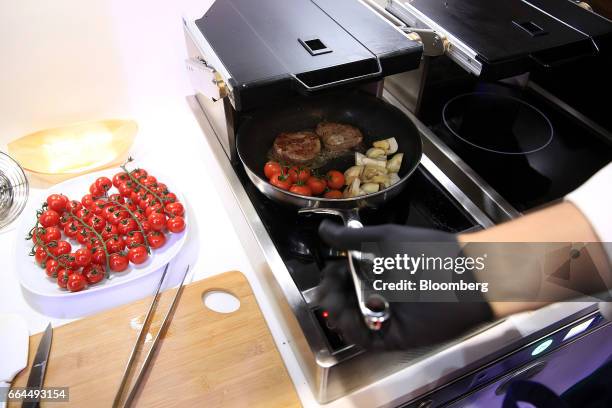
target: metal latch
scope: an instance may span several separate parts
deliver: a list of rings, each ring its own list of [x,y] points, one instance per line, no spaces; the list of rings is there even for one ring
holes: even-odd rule
[[[423,54],[426,56],[439,56],[444,54],[447,49],[447,40],[445,37],[434,30],[430,29],[415,28],[406,26],[401,28],[401,30],[414,40],[421,42],[423,46]],[[411,36],[411,34],[415,34],[418,38]]]
[[[196,91],[210,98],[214,101],[219,100],[227,96],[227,88],[223,80],[217,71],[203,60],[198,58],[189,58],[185,60],[186,66],[192,85]]]

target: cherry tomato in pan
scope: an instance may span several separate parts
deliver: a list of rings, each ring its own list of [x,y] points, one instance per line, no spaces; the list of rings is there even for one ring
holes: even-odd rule
[[[165,209],[167,212],[176,216],[183,216],[184,214],[184,206],[179,202],[171,202],[173,203],[168,203],[165,205]]]
[[[289,190],[292,184],[288,176],[283,175],[279,174],[270,179],[270,183],[274,186],[283,190]]]
[[[103,280],[105,276],[104,267],[98,264],[91,264],[83,268],[82,275],[86,279],[88,284],[95,284]]]
[[[128,258],[131,263],[136,264],[140,264],[144,263],[147,259],[148,258],[148,254],[144,246],[137,246],[130,248],[128,252]]]
[[[59,215],[56,211],[52,210],[45,210],[39,217],[39,221],[42,226],[46,228],[46,227],[50,227],[58,225],[59,223],[60,216]]]
[[[327,173],[327,177],[328,181],[327,183],[330,189],[334,189],[338,190],[342,188],[344,186],[345,180],[344,174],[341,172],[336,170],[332,170]]]
[[[138,226],[134,220],[135,219],[129,218],[123,218],[117,225],[117,229],[120,235],[127,235],[129,232],[134,231],[138,229]]]
[[[343,195],[341,191],[337,190],[329,190],[324,194],[324,198],[333,199],[339,199],[343,198]]]
[[[60,265],[58,261],[53,259],[48,259],[46,262],[45,267],[46,275],[52,278],[56,278],[58,272],[60,268]]]
[[[129,248],[136,245],[140,245],[144,244],[144,238],[142,233],[138,231],[130,231],[126,236],[124,240],[126,246]]]
[[[312,192],[310,188],[306,185],[302,184],[299,184],[302,182],[297,182],[299,183],[295,184],[291,187],[289,191],[295,194],[306,196],[311,196]]]
[[[66,283],[66,287],[69,291],[73,292],[77,292],[83,290],[87,285],[87,281],[85,277],[80,274],[76,273],[72,273],[74,274],[69,275]]]
[[[78,210],[82,208],[82,203],[76,200],[70,200],[72,201],[68,201],[65,208],[68,213],[73,214],[77,212]]]
[[[307,179],[306,185],[311,189],[313,195],[318,195],[322,194],[325,190],[327,186],[327,183],[325,179],[313,176],[312,176]]]
[[[61,239],[61,229],[58,227],[49,227],[45,229],[45,232],[42,239],[46,243],[53,241],[57,241]]]
[[[178,233],[182,232],[185,228],[185,223],[183,218],[179,216],[176,216],[167,220],[166,226],[168,230],[169,231],[173,233]]]
[[[112,182],[109,178],[105,177],[99,177],[94,183],[97,188],[105,193],[106,192],[113,186]]]
[[[48,196],[46,202],[49,209],[55,211],[60,214],[65,211],[68,200],[66,196],[59,194],[52,194]]]
[[[158,213],[151,213],[147,219],[152,229],[158,231],[162,230],[166,225],[166,217],[164,214]]]
[[[299,182],[306,182],[311,175],[311,173],[309,169],[304,167],[301,167],[295,166],[290,168],[289,173],[290,178],[294,183]]]
[[[115,253],[111,255],[110,254],[109,266],[112,271],[117,272],[122,272],[126,270],[129,264],[128,258],[126,255],[119,253]]]
[[[156,231],[152,231],[147,234],[147,240],[150,247],[154,249],[157,249],[161,247],[165,244],[166,240],[165,236],[162,232]]]
[[[84,248],[79,248],[74,254],[75,262],[78,267],[84,267],[88,266],[91,262],[92,260],[92,256],[90,251]]]
[[[117,236],[109,238],[105,243],[107,248],[107,250],[110,254],[122,251],[125,248],[126,244],[123,238],[118,236]]]
[[[282,169],[281,165],[277,162],[273,161],[268,161],[264,166],[264,173],[267,178],[270,179],[273,177],[282,173]]]

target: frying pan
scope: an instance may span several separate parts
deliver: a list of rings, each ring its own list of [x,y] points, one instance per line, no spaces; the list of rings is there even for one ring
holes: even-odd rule
[[[372,95],[357,91],[346,92],[296,98],[287,104],[273,106],[256,112],[247,118],[240,126],[236,135],[236,146],[238,155],[249,178],[262,193],[274,201],[298,207],[300,213],[322,213],[340,216],[347,227],[358,228],[363,226],[359,219],[358,210],[365,207],[376,208],[399,194],[406,185],[408,179],[420,162],[422,154],[422,142],[416,126],[398,109]],[[399,173],[400,181],[389,187],[378,192],[352,198],[332,199],[302,196],[277,188],[269,183],[263,172],[264,166],[268,160],[268,153],[279,133],[313,129],[322,121],[345,123],[359,128],[364,135],[363,146],[370,147],[374,141],[394,137],[398,144],[398,152],[405,153]],[[356,251],[349,251],[348,258],[349,268],[357,294],[360,310],[368,327],[373,330],[380,329],[389,316],[389,305],[385,299],[377,295],[373,295],[363,300],[362,281],[357,275],[353,258],[359,259],[361,254]],[[332,169],[343,171],[354,165],[354,155],[350,154],[329,160],[319,171],[324,173]]]

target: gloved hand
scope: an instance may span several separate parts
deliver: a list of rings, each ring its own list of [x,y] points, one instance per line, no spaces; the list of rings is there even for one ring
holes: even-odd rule
[[[368,329],[358,308],[355,290],[346,261],[336,261],[327,265],[323,272],[324,276],[318,292],[318,304],[329,312],[328,321],[331,327],[336,327],[347,342],[369,349],[388,350],[399,350],[429,345],[453,339],[480,324],[492,319],[492,312],[484,296],[472,293],[465,298],[461,293],[458,298],[468,301],[456,301],[437,302],[420,298],[418,291],[399,293],[397,299],[389,299],[391,316],[377,332]],[[334,248],[372,253],[377,257],[394,257],[405,253],[417,257],[458,257],[461,252],[455,235],[434,230],[395,225],[387,225],[359,228],[349,228],[324,219],[319,228],[319,234],[326,243]],[[421,278],[441,282],[455,279],[454,272],[443,276],[436,273],[418,271],[410,276],[405,270],[397,271],[387,271],[380,275],[374,275],[366,272],[366,280],[373,278],[385,281],[396,281],[403,278],[417,281]],[[474,281],[473,276],[468,271],[458,276],[465,281]]]

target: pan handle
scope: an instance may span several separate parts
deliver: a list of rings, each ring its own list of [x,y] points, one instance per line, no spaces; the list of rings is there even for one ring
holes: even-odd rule
[[[371,330],[376,331],[381,329],[384,322],[388,320],[390,316],[390,307],[388,301],[380,295],[376,294],[371,294],[364,300],[363,281],[359,276],[355,267],[355,262],[360,260],[362,256],[362,252],[350,250],[347,254],[348,266],[354,286],[360,311],[367,327]],[[311,214],[313,213],[339,216],[347,227],[352,228],[362,228],[363,224],[361,222],[357,209],[346,210],[327,208],[305,208],[298,211],[299,214]]]

